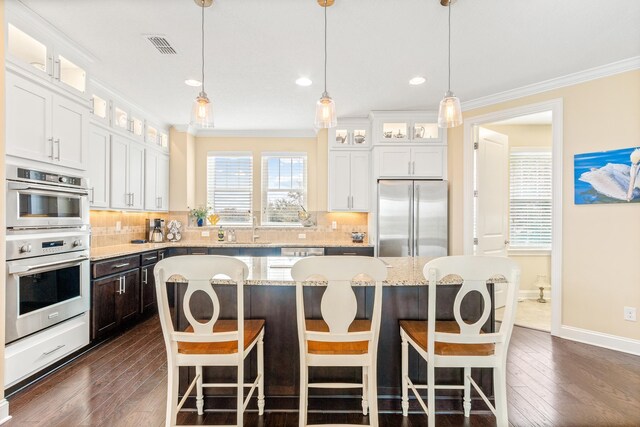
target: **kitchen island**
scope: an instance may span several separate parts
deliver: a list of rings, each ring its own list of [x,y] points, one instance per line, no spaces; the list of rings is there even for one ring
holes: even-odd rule
[[[298,405],[299,367],[299,353],[296,320],[295,293],[295,282],[291,279],[290,268],[299,258],[275,257],[240,257],[249,267],[250,273],[245,286],[245,318],[261,318],[266,320],[265,341],[265,392],[267,409],[297,410]],[[400,411],[401,382],[400,340],[398,320],[403,319],[426,319],[428,287],[421,271],[430,257],[402,257],[380,259],[388,265],[388,277],[383,287],[382,319],[378,352],[378,392],[381,410]],[[343,401],[327,398],[335,395],[333,390],[311,390],[310,409],[351,409],[358,412],[360,403],[358,390],[339,390],[341,396],[352,396],[342,408]],[[452,305],[459,286],[455,279],[451,282],[439,284],[437,315],[440,320],[453,320]],[[361,370],[350,368],[312,368],[309,380],[359,381]],[[307,317],[320,318],[320,301],[325,288],[322,282],[305,282],[305,310]],[[233,318],[235,314],[235,289],[224,282],[213,283],[221,303],[220,318]],[[371,309],[374,289],[362,281],[353,286],[358,302],[357,318],[367,318]],[[206,408],[234,407],[234,396],[228,391],[206,389]],[[462,307],[463,316],[469,320],[479,319],[483,309],[479,293],[472,293],[465,298]],[[205,382],[235,381],[234,370],[216,368],[205,371]],[[438,369],[437,374],[438,382],[462,383],[462,369]],[[491,370],[476,370],[473,376],[490,397],[492,394]],[[410,359],[410,376],[424,383],[426,379],[426,364],[418,362],[417,356]],[[209,301],[199,301],[194,298],[191,302],[191,309],[195,316],[206,318],[212,309]],[[453,394],[443,399],[442,405],[452,411],[462,411],[460,394]],[[174,325],[183,331],[188,325],[180,304],[174,304]],[[193,369],[182,368],[180,389],[184,391],[194,375]],[[186,287],[178,283],[167,285],[173,288],[177,301],[181,301]],[[493,309],[483,329],[487,332],[494,331]],[[248,377],[255,377],[255,359],[245,369]],[[482,401],[473,401],[473,409],[484,407]],[[493,284],[488,283],[489,291],[493,296]]]

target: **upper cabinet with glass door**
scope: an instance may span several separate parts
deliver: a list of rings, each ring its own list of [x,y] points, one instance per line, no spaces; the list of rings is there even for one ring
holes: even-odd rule
[[[129,136],[139,140],[144,140],[145,136],[144,125],[144,120],[142,114],[131,108],[127,104],[116,99],[112,101],[112,118],[111,123],[113,127],[129,134]]]
[[[149,122],[146,123],[145,138],[145,142],[148,144],[164,151],[168,151],[169,140],[167,131],[164,129]]]
[[[369,119],[365,118],[346,118],[344,119],[339,119],[336,127],[329,129],[328,136],[328,143],[329,149],[338,149],[342,148],[349,149],[371,149],[371,142],[370,138],[371,134],[371,125]]]
[[[446,143],[446,135],[437,125],[437,112],[409,111],[374,111],[369,115],[372,120],[373,136],[375,143],[396,143],[400,142],[405,143]]]
[[[53,44],[50,37],[32,32],[16,25],[10,21],[7,25],[7,58],[10,64],[37,75],[54,84],[80,96],[86,92],[87,74],[85,67],[81,65],[82,61],[74,58],[74,56],[81,56],[70,51],[63,51],[60,47]]]

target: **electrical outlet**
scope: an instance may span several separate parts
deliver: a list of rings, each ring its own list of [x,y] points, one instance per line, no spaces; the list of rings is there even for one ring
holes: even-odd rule
[[[115,227],[115,231],[117,232],[121,231],[122,227],[121,226],[121,221],[116,221]]]
[[[208,231],[201,231],[201,237],[208,237],[210,236],[210,232]]]
[[[338,229],[337,228],[337,221],[332,221],[331,225],[331,229],[334,230]]]
[[[626,307],[625,305],[624,310],[624,320],[631,321],[637,321],[637,308],[635,307]]]
[[[306,239],[306,234],[304,233],[299,233],[298,236],[299,239]]]

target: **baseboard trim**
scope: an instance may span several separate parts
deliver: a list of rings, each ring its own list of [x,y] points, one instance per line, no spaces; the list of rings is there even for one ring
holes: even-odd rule
[[[4,424],[5,423],[12,418],[9,414],[9,403],[6,399],[2,399],[0,402],[0,424]]]
[[[640,340],[636,340],[632,339],[603,333],[562,325],[561,330],[560,337],[566,339],[613,350],[626,353],[640,356]]]

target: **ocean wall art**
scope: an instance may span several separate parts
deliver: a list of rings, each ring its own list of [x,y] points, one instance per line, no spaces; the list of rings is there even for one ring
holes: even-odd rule
[[[574,155],[574,200],[575,204],[626,203],[640,203],[640,147],[633,147],[608,151],[578,154]]]

